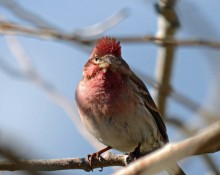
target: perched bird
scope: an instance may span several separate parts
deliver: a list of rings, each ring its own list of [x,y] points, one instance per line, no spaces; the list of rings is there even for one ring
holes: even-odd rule
[[[165,125],[157,108],[146,86],[145,85],[130,68],[121,55],[121,48],[120,43],[115,38],[105,37],[97,41],[96,45],[89,59],[84,67],[83,73],[83,77],[78,86],[75,94],[75,98],[77,103],[79,112],[83,123],[90,132],[101,142],[107,146],[106,148],[94,154],[90,157],[91,161],[95,156],[98,157],[104,152],[112,148],[129,154],[138,157],[140,153],[147,153],[163,146],[168,142],[168,137]],[[183,175],[184,173],[176,164],[173,166],[168,168],[167,170],[170,175],[173,174]]]

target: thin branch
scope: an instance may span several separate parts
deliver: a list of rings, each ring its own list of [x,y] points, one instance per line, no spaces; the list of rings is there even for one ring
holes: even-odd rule
[[[92,170],[89,163],[87,158],[67,158],[63,159],[35,160],[20,160],[19,162],[26,166],[22,166],[16,162],[10,161],[5,161],[7,160],[1,161],[0,159],[0,171],[10,171],[25,170],[25,167],[29,167],[27,168],[37,171],[53,171],[60,170],[77,169],[81,169],[86,171],[90,171]],[[99,159],[94,159],[93,164],[93,169],[95,168],[99,168],[111,166],[125,166],[126,164],[126,160],[127,156],[125,155],[117,155],[110,152],[109,152],[105,154],[98,160]]]
[[[159,44],[159,43],[163,45],[178,46],[202,46],[214,48],[219,49],[220,47],[220,42],[216,41],[205,40],[201,39],[186,39],[182,40],[178,39],[165,39],[149,35],[144,35],[146,36],[132,36],[134,37],[126,36],[122,37],[118,36],[117,39],[122,42],[127,43],[149,43]]]
[[[10,35],[12,34],[17,35],[29,36],[38,38],[42,39],[53,40],[57,40],[69,42],[76,42],[80,44],[89,45],[91,45],[95,43],[97,39],[83,39],[71,33],[70,34],[64,33],[62,33],[53,29],[37,28],[32,27],[13,23],[9,22],[2,22],[1,20],[0,25],[0,32],[1,34]],[[118,36],[118,40],[124,43],[148,43],[161,44],[173,46],[204,46],[213,48],[220,49],[220,42],[215,41],[201,40],[198,39],[194,40],[186,40],[164,39],[149,35],[145,35],[147,36],[133,36],[135,37],[126,36],[122,37]]]

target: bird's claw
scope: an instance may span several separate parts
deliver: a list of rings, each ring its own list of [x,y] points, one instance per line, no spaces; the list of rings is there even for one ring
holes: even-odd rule
[[[100,160],[98,159],[100,159],[100,155],[97,151],[96,153],[91,154],[93,155],[88,154],[87,159],[88,157],[89,166],[91,167],[91,171],[93,171],[92,163],[94,159]],[[103,167],[101,167],[100,171],[99,169],[100,172],[103,171]]]
[[[138,159],[140,156],[140,147],[141,145],[140,142],[133,152],[130,152],[127,158],[127,162],[129,163],[133,161]]]
[[[110,149],[112,148],[109,146],[107,146],[107,147],[99,151],[94,153],[91,155],[90,154],[87,156],[89,164],[91,168],[91,170],[93,170],[92,163],[95,157],[97,160],[100,160],[101,156],[101,154],[109,150]],[[101,172],[103,169],[103,167],[100,168],[102,169],[98,170]]]

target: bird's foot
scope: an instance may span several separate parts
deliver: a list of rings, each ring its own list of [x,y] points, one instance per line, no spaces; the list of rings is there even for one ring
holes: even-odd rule
[[[127,162],[128,164],[135,160],[137,160],[140,156],[140,149],[141,145],[140,142],[133,152],[130,152],[127,158]]]
[[[90,168],[91,166],[91,171],[93,171],[93,167],[92,164],[94,160],[95,159],[99,159],[100,155],[100,154],[97,153],[99,152],[94,152],[96,153],[90,154],[87,156],[89,164]],[[101,169],[102,169],[102,168],[101,167]]]
[[[87,156],[89,164],[91,168],[91,171],[93,171],[93,163],[95,159],[98,160],[100,159],[102,153],[103,153],[109,150],[110,149],[112,148],[109,146],[101,150],[90,155],[90,154]],[[103,167],[100,168],[102,169],[98,170],[101,172],[103,169]]]

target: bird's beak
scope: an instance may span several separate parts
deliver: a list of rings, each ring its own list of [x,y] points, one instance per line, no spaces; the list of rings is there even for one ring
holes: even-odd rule
[[[108,69],[111,65],[112,63],[112,61],[110,57],[104,57],[101,63],[100,64],[100,68]]]
[[[107,71],[109,69],[113,69],[113,70],[117,68],[118,67],[119,63],[118,59],[111,55],[105,55],[107,56],[103,57],[102,62],[100,64],[100,68],[102,68],[102,69]]]

